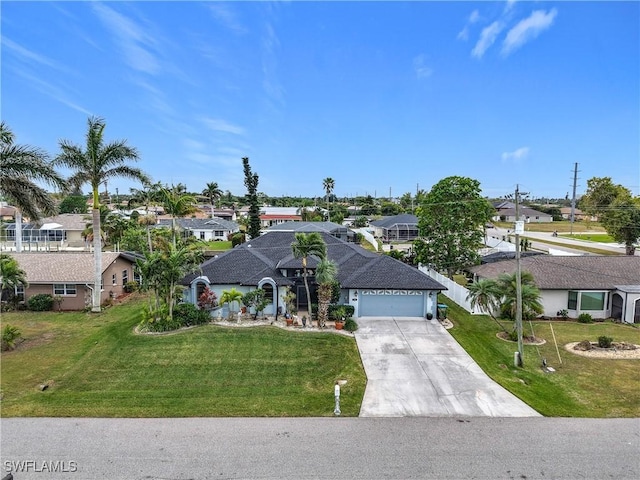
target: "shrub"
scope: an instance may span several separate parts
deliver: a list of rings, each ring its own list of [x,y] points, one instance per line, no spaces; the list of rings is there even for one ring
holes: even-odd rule
[[[123,290],[126,293],[131,293],[136,292],[139,286],[135,281],[129,281],[124,285]]]
[[[594,321],[593,320],[592,316],[588,313],[581,313],[578,317],[578,322],[581,323],[591,323]]]
[[[2,332],[1,346],[0,349],[2,351],[6,351],[14,349],[17,341],[21,336],[21,331],[16,327],[9,324],[6,324]]]
[[[566,309],[564,309],[557,312],[557,316],[565,320],[568,319],[569,315],[568,310]]]
[[[209,322],[211,319],[209,311],[198,309],[194,304],[188,303],[180,303],[174,307],[173,314],[173,319],[180,329],[181,326],[190,326],[203,324]]]
[[[341,305],[331,304],[329,306],[328,315],[329,319],[333,320],[344,317],[346,318],[354,316],[355,311],[355,307],[351,305]]]
[[[209,287],[205,287],[202,293],[198,299],[198,307],[205,310],[211,310],[215,308],[218,304],[217,300],[217,296],[214,291],[212,291]]]
[[[515,329],[510,332],[509,333],[509,340],[516,342],[518,341],[518,336],[517,329],[516,331]]]
[[[598,339],[598,346],[601,348],[609,348],[611,347],[613,342],[613,338],[612,337],[604,336],[599,336]]]
[[[358,328],[358,324],[357,323],[353,318],[349,317],[346,321],[344,326],[344,330],[351,332],[355,332]]]
[[[27,302],[27,306],[29,310],[34,311],[48,311],[52,310],[54,304],[54,300],[51,294],[37,294],[30,297]]]

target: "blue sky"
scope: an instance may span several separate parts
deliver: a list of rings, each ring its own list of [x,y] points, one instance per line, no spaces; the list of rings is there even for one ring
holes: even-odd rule
[[[125,139],[141,153],[140,165],[156,182],[186,184],[190,191],[201,191],[209,181],[236,194],[245,194],[241,157],[248,156],[254,172],[259,174],[259,190],[270,195],[323,195],[322,179],[332,177],[337,196],[401,194],[429,188],[446,176],[461,175],[479,180],[484,194],[493,198],[513,192],[516,186],[536,197],[562,197],[571,192],[574,162],[579,162],[578,194],[585,192],[587,179],[604,175],[640,194],[640,2],[634,2],[242,2],[1,2],[1,117],[15,133],[17,142],[38,146],[55,156],[60,138],[82,143],[89,115],[106,118],[106,140]],[[137,184],[119,179],[108,186],[124,193]]]

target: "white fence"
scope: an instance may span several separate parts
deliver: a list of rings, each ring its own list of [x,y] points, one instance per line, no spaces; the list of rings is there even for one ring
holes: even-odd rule
[[[485,314],[480,308],[472,308],[470,303],[467,299],[469,292],[469,290],[443,275],[427,267],[421,266],[420,265],[419,270],[445,286],[447,290],[441,292],[441,293],[472,314]]]

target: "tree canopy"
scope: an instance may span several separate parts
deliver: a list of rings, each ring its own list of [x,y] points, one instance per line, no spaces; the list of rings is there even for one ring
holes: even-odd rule
[[[640,235],[640,197],[633,197],[631,191],[621,185],[613,183],[610,177],[594,177],[589,180],[586,194],[582,197],[580,205],[587,213],[598,216],[600,222],[610,236],[616,241],[625,244],[626,255],[634,255]]]
[[[450,176],[435,184],[429,193],[424,196],[424,200],[417,209],[418,225],[420,237],[414,243],[417,262],[431,266],[437,270],[446,273],[450,278],[463,267],[475,264],[479,261],[478,249],[483,245],[483,225],[491,219],[493,209],[489,202],[480,195],[480,183],[476,180],[466,177]]]
[[[260,210],[257,190],[259,178],[257,174],[252,172],[248,157],[242,157],[245,178],[244,182],[247,189],[247,193],[246,198],[249,205],[249,218],[248,233],[251,238],[257,238],[260,234],[261,225],[260,222]]]

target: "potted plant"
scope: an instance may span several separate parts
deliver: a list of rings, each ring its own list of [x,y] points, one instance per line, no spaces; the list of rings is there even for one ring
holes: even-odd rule
[[[347,315],[347,311],[345,307],[341,305],[333,309],[332,315],[335,320],[335,329],[342,330],[344,327],[345,320]]]

